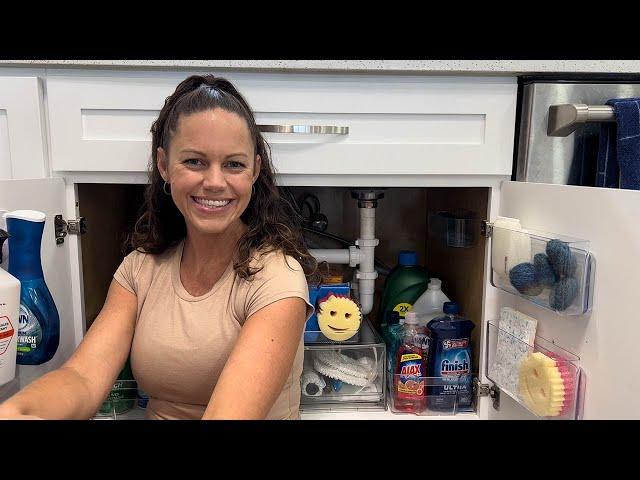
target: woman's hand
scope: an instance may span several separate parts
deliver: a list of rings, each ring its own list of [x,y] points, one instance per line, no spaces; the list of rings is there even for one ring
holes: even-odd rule
[[[43,420],[43,418],[33,415],[29,415],[23,414],[19,411],[5,404],[0,404],[0,420]]]

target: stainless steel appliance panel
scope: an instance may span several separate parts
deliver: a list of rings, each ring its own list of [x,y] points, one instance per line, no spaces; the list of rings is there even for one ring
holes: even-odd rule
[[[640,84],[626,83],[571,83],[567,82],[549,83],[535,82],[523,86],[521,117],[517,161],[516,180],[538,183],[581,185],[589,185],[591,177],[595,177],[595,157],[590,164],[585,164],[583,158],[577,158],[576,154],[579,149],[588,148],[590,157],[594,157],[597,152],[597,134],[601,124],[590,123],[579,126],[575,132],[565,137],[547,137],[548,110],[551,105],[574,103],[593,105],[602,105],[611,98],[640,97]]]

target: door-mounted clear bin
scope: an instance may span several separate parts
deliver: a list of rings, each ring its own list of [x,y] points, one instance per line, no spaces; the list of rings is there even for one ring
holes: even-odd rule
[[[515,400],[537,417],[552,419],[581,419],[581,402],[585,383],[579,363],[579,357],[557,345],[539,336],[535,336],[533,344],[528,343],[500,328],[497,323],[489,321],[487,336],[486,376],[503,392]]]
[[[485,223],[485,230],[490,237],[491,247],[491,282],[493,286],[526,299],[540,306],[562,315],[581,315],[587,313],[592,309],[595,266],[595,260],[589,249],[589,241],[572,237],[529,229],[520,229],[512,224],[508,226],[498,226],[497,222],[493,224]]]

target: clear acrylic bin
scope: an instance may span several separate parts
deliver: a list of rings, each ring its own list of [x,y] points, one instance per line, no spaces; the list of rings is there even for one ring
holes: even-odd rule
[[[360,327],[357,329],[345,329],[341,331],[341,335],[348,338],[339,341],[333,340],[325,336],[323,332],[319,330],[305,330],[304,335],[304,341],[305,345],[310,346],[333,345],[335,344],[342,345],[354,345],[356,346],[362,343],[366,338],[367,333],[363,333],[363,327],[364,321],[362,321]]]
[[[533,414],[540,418],[559,419],[581,419],[581,402],[585,383],[579,363],[579,357],[542,337],[536,336],[533,346],[499,328],[496,322],[488,321],[487,341],[486,376],[505,393],[529,410]]]
[[[452,212],[443,211],[435,213],[430,212],[428,218],[429,226],[428,230],[431,237],[436,239],[442,246],[457,248],[469,248],[476,244],[479,222],[475,213],[467,210],[457,210]]]
[[[388,385],[387,389],[389,408],[393,413],[404,414],[411,414],[423,416],[451,416],[461,412],[472,412],[475,405],[461,405],[458,391],[459,385],[464,383],[467,376],[454,376],[450,378],[436,377],[419,377],[416,381],[415,388],[424,395],[408,407],[401,397],[403,388],[400,381],[400,374],[387,373]],[[442,396],[439,391],[448,392]]]
[[[487,224],[491,232],[491,282],[493,286],[526,299],[540,306],[562,315],[581,315],[589,312],[592,308],[595,267],[595,261],[589,250],[589,242],[581,239],[529,229],[518,230]]]
[[[362,321],[358,332],[346,342],[331,341],[319,332],[305,332],[305,339],[308,333],[317,333],[313,341],[305,340],[304,354],[304,367],[301,379],[302,392],[300,406],[301,410],[356,410],[367,409],[386,410],[385,393],[385,369],[386,347],[382,339],[372,326],[366,316]]]
[[[122,419],[140,419],[144,418],[145,410],[139,406],[139,399],[137,395],[137,384],[136,380],[117,380],[108,396],[94,416],[94,419],[111,419],[115,420]]]

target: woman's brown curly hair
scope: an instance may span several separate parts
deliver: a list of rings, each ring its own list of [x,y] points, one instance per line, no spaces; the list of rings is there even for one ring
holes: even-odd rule
[[[275,174],[270,158],[270,150],[256,124],[253,113],[245,99],[227,79],[210,75],[194,75],[187,78],[178,85],[174,93],[168,97],[157,119],[152,125],[152,153],[149,169],[149,183],[146,188],[141,213],[128,240],[129,247],[145,253],[160,254],[179,243],[186,235],[186,226],[184,218],[173,202],[172,197],[163,193],[164,182],[157,166],[157,150],[159,146],[168,151],[170,142],[177,129],[179,117],[217,108],[240,115],[247,123],[256,153],[261,157],[260,171],[250,201],[241,218],[249,228],[238,242],[238,249],[234,262],[234,269],[241,278],[248,279],[261,269],[250,268],[250,262],[255,252],[266,253],[278,250],[297,259],[308,278],[317,271],[317,261],[309,253],[304,242],[299,214],[289,201],[282,197],[275,183]]]

